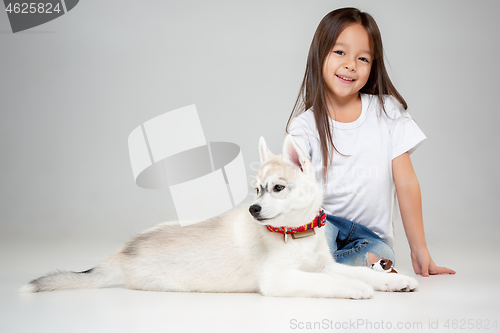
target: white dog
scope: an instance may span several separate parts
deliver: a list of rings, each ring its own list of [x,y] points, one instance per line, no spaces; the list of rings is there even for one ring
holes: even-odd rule
[[[318,216],[322,202],[322,193],[316,182],[312,164],[295,143],[291,136],[286,137],[282,156],[275,156],[269,151],[263,137],[259,145],[261,165],[255,180],[256,197],[249,209],[234,210],[222,216],[182,227],[177,223],[164,223],[145,231],[129,241],[120,250],[106,258],[94,268],[81,272],[57,272],[34,280],[20,289],[26,292],[38,292],[64,289],[97,288],[124,280],[126,286],[133,289],[155,291],[222,292],[259,292],[266,296],[328,297],[361,299],[373,297],[374,290],[387,291],[411,291],[416,289],[418,284],[415,279],[398,274],[385,274],[366,267],[352,267],[336,263],[329,252],[324,233],[324,216]]]

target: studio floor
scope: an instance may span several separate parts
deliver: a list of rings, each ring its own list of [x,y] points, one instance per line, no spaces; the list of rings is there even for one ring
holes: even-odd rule
[[[78,239],[60,238],[52,240],[2,239],[0,246],[0,332],[232,332],[355,331],[375,331],[489,332],[500,331],[500,290],[498,286],[500,273],[499,265],[485,265],[495,261],[496,253],[486,250],[482,253],[491,253],[491,259],[482,257],[481,262],[471,253],[448,258],[446,264],[458,272],[453,276],[433,276],[429,278],[417,277],[421,287],[415,293],[387,293],[377,292],[372,300],[315,299],[299,298],[276,298],[264,297],[258,294],[229,294],[171,293],[132,291],[119,286],[96,290],[78,290],[31,294],[18,293],[18,288],[30,280],[56,269],[85,270],[120,246],[121,238],[91,240],[83,237]],[[401,273],[413,275],[409,260],[400,260],[398,267]],[[458,250],[447,247],[433,253],[433,258],[442,257]]]

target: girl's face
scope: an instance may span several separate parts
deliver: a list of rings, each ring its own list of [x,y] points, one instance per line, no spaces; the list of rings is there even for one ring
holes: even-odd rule
[[[361,24],[351,24],[342,31],[332,49],[325,60],[323,67],[323,77],[328,89],[327,92],[328,97],[337,100],[357,95],[359,91],[366,83],[369,77],[373,58],[370,47],[368,34]]]

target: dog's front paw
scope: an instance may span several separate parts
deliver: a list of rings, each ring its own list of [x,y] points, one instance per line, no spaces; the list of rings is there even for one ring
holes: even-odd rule
[[[415,291],[418,287],[418,283],[416,279],[408,276],[397,274],[384,274],[384,277],[379,277],[382,281],[373,287],[378,291],[400,292]]]
[[[349,280],[341,287],[338,293],[337,297],[343,298],[354,299],[368,299],[373,298],[374,294],[374,289],[367,284],[361,281]]]

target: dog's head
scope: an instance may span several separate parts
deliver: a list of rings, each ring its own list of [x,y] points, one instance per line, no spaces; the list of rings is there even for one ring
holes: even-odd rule
[[[258,223],[265,225],[269,224],[273,225],[294,227],[308,223],[318,214],[323,198],[321,190],[317,183],[313,165],[289,134],[285,140],[282,155],[274,155],[268,148],[265,140],[261,137],[259,147],[261,166],[254,181],[255,199],[249,209],[250,213]]]

